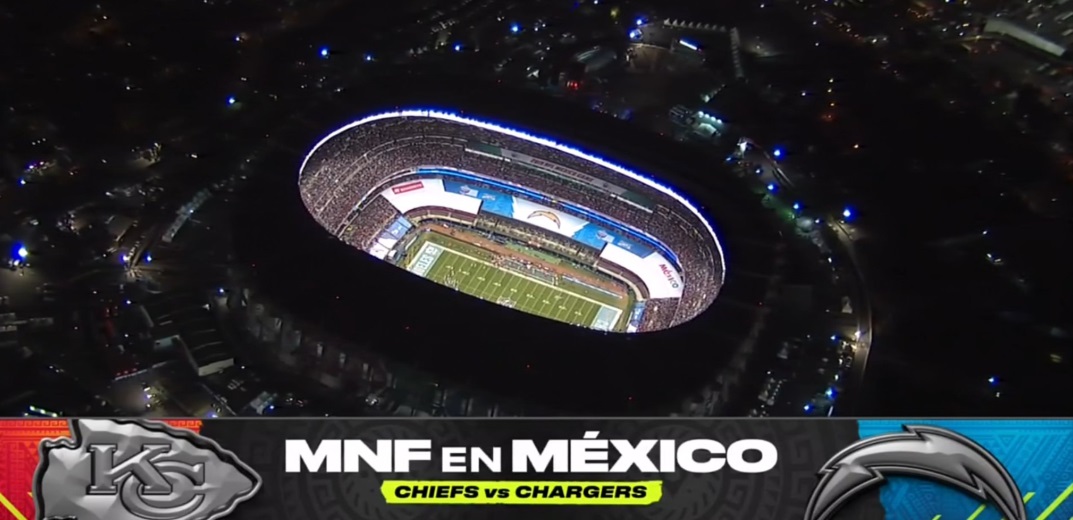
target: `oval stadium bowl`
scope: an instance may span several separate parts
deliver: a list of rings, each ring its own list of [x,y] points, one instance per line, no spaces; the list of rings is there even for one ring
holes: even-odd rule
[[[266,354],[295,377],[349,396],[377,392],[374,401],[423,413],[455,415],[582,413],[586,414],[661,414],[679,412],[686,400],[717,398],[720,378],[763,319],[755,306],[770,289],[764,274],[775,255],[751,245],[776,235],[758,201],[719,161],[696,149],[648,134],[629,123],[548,97],[467,80],[409,76],[394,80],[375,81],[302,110],[279,129],[269,129],[261,151],[245,168],[255,173],[237,210],[236,235],[243,303],[242,327],[258,341],[257,355]]]
[[[713,227],[693,204],[667,185],[569,145],[514,128],[446,111],[407,109],[369,115],[337,129],[319,141],[301,164],[298,181],[305,208],[325,230],[349,245],[415,275],[479,299],[547,319],[606,332],[631,333],[666,329],[692,319],[713,302],[725,277],[724,256]]]

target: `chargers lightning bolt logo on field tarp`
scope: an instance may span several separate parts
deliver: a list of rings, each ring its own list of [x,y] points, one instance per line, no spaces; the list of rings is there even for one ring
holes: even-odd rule
[[[855,442],[831,458],[819,472],[820,481],[813,492],[805,512],[804,520],[829,520],[847,502],[864,491],[885,482],[889,475],[904,475],[930,479],[971,494],[975,497],[995,505],[1006,520],[1027,520],[1027,513],[1017,485],[1003,465],[981,446],[966,437],[946,429],[927,426],[906,426],[905,432],[877,436]]]

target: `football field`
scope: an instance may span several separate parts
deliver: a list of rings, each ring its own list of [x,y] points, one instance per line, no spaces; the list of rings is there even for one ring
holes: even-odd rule
[[[494,265],[491,257],[479,258],[477,252],[470,250],[465,252],[456,250],[444,244],[424,241],[412,255],[406,268],[412,273],[478,298],[550,319],[600,330],[614,330],[623,311],[584,295],[569,291],[553,283]]]

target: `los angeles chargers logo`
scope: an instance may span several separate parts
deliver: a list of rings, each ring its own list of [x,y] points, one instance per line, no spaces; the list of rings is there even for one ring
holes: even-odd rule
[[[527,220],[532,220],[538,217],[542,217],[547,219],[554,223],[556,228],[561,228],[561,222],[560,217],[556,214],[550,211],[544,210],[538,210],[531,213],[527,218]]]

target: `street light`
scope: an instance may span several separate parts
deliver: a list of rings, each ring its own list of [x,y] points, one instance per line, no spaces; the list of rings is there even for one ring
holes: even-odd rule
[[[848,207],[843,210],[842,215],[843,219],[848,220],[853,217],[853,211],[849,208]]]
[[[19,260],[25,260],[28,256],[29,252],[27,248],[23,245],[19,245],[16,250],[16,255]]]

